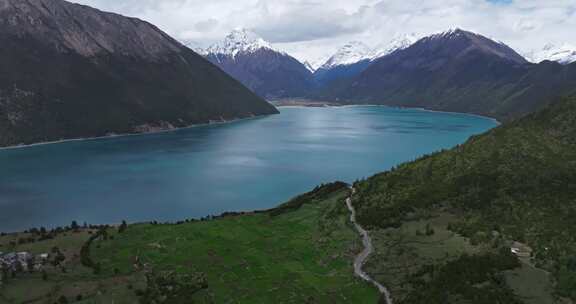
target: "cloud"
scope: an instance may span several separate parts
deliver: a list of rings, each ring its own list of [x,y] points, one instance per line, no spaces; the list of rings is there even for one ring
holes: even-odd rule
[[[194,28],[196,30],[200,32],[203,32],[210,31],[216,28],[219,22],[216,19],[212,18],[211,18],[206,20],[195,23]]]
[[[242,27],[250,29],[301,59],[316,60],[334,52],[337,47],[351,40],[361,40],[372,46],[384,44],[397,35],[404,33],[426,34],[456,27],[472,30],[504,42],[521,50],[540,48],[548,42],[576,44],[573,30],[576,26],[576,4],[573,0],[415,0],[208,0],[71,0],[102,9],[141,18],[155,24],[177,38],[195,42],[204,46],[220,40],[232,29]]]

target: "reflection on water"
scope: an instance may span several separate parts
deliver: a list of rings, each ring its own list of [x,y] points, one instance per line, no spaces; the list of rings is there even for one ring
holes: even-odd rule
[[[162,220],[175,220],[234,210],[252,210],[272,207],[320,183],[337,180],[352,181],[387,169],[401,162],[411,160],[423,154],[450,147],[466,140],[470,135],[480,133],[497,125],[493,120],[473,116],[381,107],[343,107],[339,108],[282,108],[280,115],[270,116],[228,124],[192,128],[175,132],[38,146],[28,148],[0,151],[0,231],[18,230],[35,226],[65,225],[74,220],[92,223],[116,223],[124,219],[131,221]]]

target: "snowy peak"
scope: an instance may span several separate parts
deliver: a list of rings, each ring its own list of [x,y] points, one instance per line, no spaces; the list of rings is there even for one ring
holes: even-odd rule
[[[223,41],[208,48],[206,53],[229,55],[233,57],[240,53],[250,53],[263,48],[273,50],[275,49],[266,41],[253,32],[246,29],[236,29],[226,36]]]
[[[526,55],[527,59],[532,62],[537,63],[541,62],[545,60],[555,61],[561,64],[568,64],[576,62],[576,46],[568,44],[563,44],[559,46],[552,43],[547,43],[542,50],[538,51],[532,51]]]
[[[373,50],[365,44],[356,40],[345,45],[338,50],[335,55],[329,58],[325,64],[320,67],[322,69],[330,69],[337,66],[348,65],[372,58]]]
[[[421,37],[414,33],[409,34],[401,35],[396,36],[387,44],[381,47],[377,48],[372,57],[372,60],[374,60],[382,57],[392,53],[398,50],[406,49],[420,39]]]

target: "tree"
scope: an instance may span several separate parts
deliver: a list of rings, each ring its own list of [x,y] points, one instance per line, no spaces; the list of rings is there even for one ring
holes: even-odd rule
[[[121,225],[119,227],[118,231],[119,233],[123,233],[127,228],[127,224],[125,220],[123,220]]]
[[[429,223],[426,226],[426,234],[427,236],[431,236],[435,234],[435,231],[434,230]]]
[[[78,231],[80,227],[76,221],[72,221],[71,228],[74,231]]]

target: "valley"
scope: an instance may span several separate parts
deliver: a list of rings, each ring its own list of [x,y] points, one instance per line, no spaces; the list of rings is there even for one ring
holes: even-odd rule
[[[0,0],[0,257],[0,304],[135,303],[147,304],[248,303],[511,304],[576,304],[576,49],[571,42],[576,10],[569,2],[471,1],[286,1],[196,1]]]

